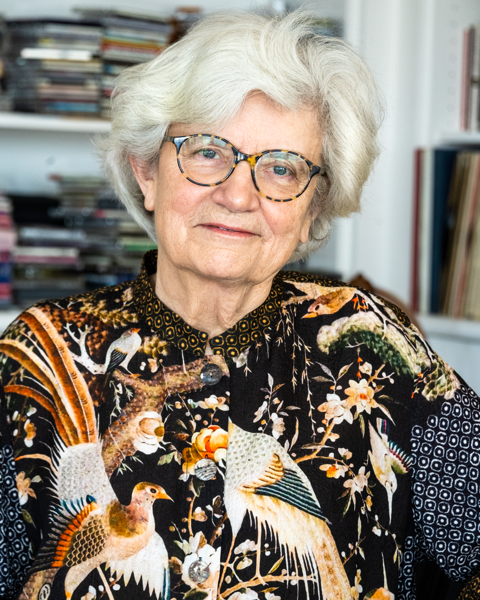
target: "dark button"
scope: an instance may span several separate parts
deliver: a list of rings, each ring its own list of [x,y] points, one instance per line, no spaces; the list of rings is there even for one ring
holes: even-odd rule
[[[217,471],[217,467],[214,461],[206,458],[200,460],[195,466],[195,476],[199,479],[204,481],[208,481],[215,478]]]
[[[209,578],[210,572],[208,565],[200,559],[191,564],[188,570],[188,574],[191,580],[195,583],[199,584],[205,582]]]
[[[200,376],[204,384],[210,386],[217,384],[221,379],[223,374],[221,368],[217,365],[213,363],[209,363],[204,366],[201,371]]]

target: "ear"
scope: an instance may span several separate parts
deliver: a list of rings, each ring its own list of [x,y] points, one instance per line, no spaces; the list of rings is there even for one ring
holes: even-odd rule
[[[320,213],[321,209],[320,205],[314,209],[310,209],[306,215],[300,231],[299,240],[303,244],[309,241],[309,233],[311,225]]]
[[[155,179],[147,170],[145,165],[140,164],[133,156],[129,156],[129,161],[136,180],[144,196],[144,205],[147,211],[153,211],[155,207],[155,197],[156,183]]]
[[[322,209],[322,204],[320,201],[315,208],[311,207],[303,225],[300,232],[299,240],[301,243],[305,243],[308,241],[310,228],[311,225],[319,215]],[[330,190],[330,180],[327,175],[324,180],[321,191],[322,197],[325,198],[328,194]]]

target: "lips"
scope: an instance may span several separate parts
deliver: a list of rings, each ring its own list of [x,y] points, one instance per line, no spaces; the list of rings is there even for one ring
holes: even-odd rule
[[[229,225],[218,223],[205,223],[201,226],[210,229],[214,229],[222,232],[248,236],[257,235],[252,232],[241,228],[227,226]]]

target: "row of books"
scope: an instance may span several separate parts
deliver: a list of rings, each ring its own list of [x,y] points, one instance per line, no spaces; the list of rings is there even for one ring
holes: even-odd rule
[[[412,298],[412,308],[424,313],[438,313],[453,317],[480,320],[480,152],[455,148],[417,149],[415,157],[415,193]]]
[[[9,198],[0,193],[0,308],[11,304],[13,296],[12,281],[12,256],[16,243],[16,234],[12,217],[12,204]]]
[[[0,22],[0,109],[17,111],[110,118],[110,98],[116,78],[129,66],[150,60],[183,35],[201,16],[201,9],[194,6],[180,8],[172,14],[150,14],[121,9],[76,8],[76,18],[68,20],[41,19]],[[342,22],[331,19],[317,19],[314,24],[318,34],[329,36],[343,36]]]
[[[463,55],[462,74],[461,107],[460,124],[462,130],[471,131],[480,131],[480,24],[463,30]]]
[[[128,66],[149,60],[178,38],[187,25],[192,23],[192,14],[199,19],[200,11],[194,9],[180,10],[176,16],[138,13],[122,10],[76,9],[77,15],[75,19],[65,20],[20,20],[6,22],[3,32],[3,60],[6,72],[6,86],[13,110],[19,111],[100,117],[109,117],[109,100],[116,77]]]
[[[135,278],[138,273],[144,252],[156,246],[120,205],[102,178],[92,177],[55,176],[58,186],[58,196],[53,198],[10,194],[5,200],[9,217],[5,219],[5,227],[10,227],[10,246],[7,254],[1,256],[4,260],[0,264],[0,302],[26,306],[47,298],[56,298],[80,293],[100,287],[112,285]],[[1,229],[0,234],[0,253],[7,242],[6,229]],[[1,294],[4,274],[10,288],[4,299]],[[0,197],[0,226],[2,223],[2,205]]]

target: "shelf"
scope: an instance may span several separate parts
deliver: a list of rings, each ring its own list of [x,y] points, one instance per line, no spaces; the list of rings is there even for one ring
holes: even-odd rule
[[[443,132],[439,137],[439,144],[466,145],[480,145],[480,132],[460,131],[451,131],[447,132]]]
[[[0,129],[24,130],[35,131],[93,133],[104,133],[110,131],[111,125],[109,121],[100,119],[95,119],[67,117],[28,113],[4,112],[0,112]]]
[[[480,343],[480,321],[475,321],[463,319],[458,319],[437,315],[418,314],[417,316],[421,326],[428,337],[442,338],[452,340],[456,340],[471,343]]]

